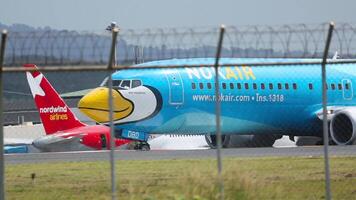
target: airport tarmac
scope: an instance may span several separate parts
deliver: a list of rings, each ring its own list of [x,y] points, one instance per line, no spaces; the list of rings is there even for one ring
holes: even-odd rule
[[[186,150],[205,149],[209,148],[203,135],[156,135],[153,139],[148,142],[150,145],[152,150]],[[45,136],[45,132],[42,124],[37,124],[33,125],[30,123],[26,125],[12,126],[4,126],[4,143],[8,145],[24,144],[28,144],[29,149],[29,153],[38,153],[39,151],[31,145],[32,141],[37,138]],[[289,140],[288,136],[283,137],[275,142],[274,147],[296,147],[295,143]]]
[[[45,153],[11,154],[5,155],[5,164],[20,164],[37,163],[60,162],[96,161],[109,161],[109,151],[86,151],[84,152],[67,152]],[[278,157],[306,157],[323,156],[324,149],[323,146],[311,146],[309,147],[306,146],[302,147],[268,148],[246,148],[224,149],[222,151],[222,156],[225,157]],[[119,150],[115,151],[115,160],[151,160],[174,159],[212,159],[216,158],[216,150],[212,149],[205,149],[203,150],[161,150],[141,151]],[[356,145],[350,146],[329,146],[329,156],[356,156]]]

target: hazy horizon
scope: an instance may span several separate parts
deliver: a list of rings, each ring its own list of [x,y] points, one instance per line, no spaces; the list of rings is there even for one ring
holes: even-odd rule
[[[209,27],[218,26],[221,24],[240,26],[249,25],[271,25],[294,24],[304,23],[305,24],[318,24],[333,21],[337,24],[341,22],[354,23],[354,8],[356,8],[356,1],[351,1],[343,0],[339,1],[307,0],[294,0],[290,1],[280,0],[273,0],[262,2],[257,0],[245,1],[224,0],[220,1],[215,1],[197,0],[193,1],[187,0],[174,1],[160,0],[154,0],[143,3],[138,0],[127,1],[107,0],[105,5],[103,2],[82,0],[71,1],[69,0],[55,1],[37,0],[32,1],[18,0],[4,0],[0,9],[0,22],[4,24],[9,25],[17,23],[24,24],[34,27],[44,27],[48,26],[55,29],[82,30],[102,30],[112,21],[116,21],[121,28],[128,29],[160,28],[173,27]]]

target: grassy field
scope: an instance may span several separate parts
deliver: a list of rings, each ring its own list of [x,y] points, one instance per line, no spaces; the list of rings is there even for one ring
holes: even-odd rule
[[[299,158],[224,158],[223,172],[225,191],[225,199],[324,199],[324,159],[317,157]],[[218,195],[218,188],[216,182],[216,160],[202,159],[200,160],[164,160],[142,161],[118,161],[116,173],[119,199],[175,199],[179,200],[188,199],[216,199]],[[110,173],[109,162],[69,162],[63,163],[12,165],[6,165],[6,199],[111,199]],[[334,199],[356,199],[356,157],[351,157],[331,158],[331,165],[332,191]],[[36,174],[34,181],[30,178],[32,173]]]

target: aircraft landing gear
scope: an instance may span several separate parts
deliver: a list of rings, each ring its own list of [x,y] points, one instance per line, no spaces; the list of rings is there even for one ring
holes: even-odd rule
[[[135,145],[134,149],[137,150],[145,151],[149,151],[150,149],[150,145],[146,142],[137,142]]]
[[[148,151],[150,150],[150,146],[147,142],[149,135],[148,133],[136,131],[127,130],[123,129],[125,130],[117,130],[115,133],[115,137],[120,138],[129,139],[133,141],[134,142],[129,143],[128,147],[126,148],[129,150],[137,150]]]

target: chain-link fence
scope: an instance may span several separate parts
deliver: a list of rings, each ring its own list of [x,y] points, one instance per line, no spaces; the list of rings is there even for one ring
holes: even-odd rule
[[[355,148],[353,144],[356,136],[355,131],[354,97],[356,60],[328,60],[326,64],[326,83],[322,91],[322,59],[284,59],[222,58],[214,66],[218,31],[214,31],[216,40],[207,42],[216,47],[208,56],[214,58],[176,59],[143,63],[134,67],[120,66],[112,67],[118,70],[111,76],[113,80],[102,81],[102,88],[83,94],[73,96],[81,99],[77,107],[95,122],[114,126],[110,135],[100,136],[90,143],[81,135],[64,136],[64,141],[53,136],[34,144],[39,148],[47,143],[51,147],[59,147],[51,139],[55,138],[61,148],[69,148],[66,143],[99,147],[94,149],[110,149],[108,139],[127,137],[139,139],[147,133],[180,135],[176,137],[155,136],[148,141],[152,149],[161,149],[161,151],[109,151],[65,153],[20,154],[6,157],[5,187],[8,199],[51,199],[85,199],[89,198],[102,199],[114,198],[125,199],[323,199],[331,199],[330,190],[336,199],[351,199],[355,197]],[[45,67],[40,70],[51,82],[56,78],[66,80],[52,84],[66,92],[73,90],[72,82],[88,87],[87,81],[100,76],[102,80],[112,69],[108,67],[71,66],[67,68]],[[36,84],[44,89],[43,77],[37,73],[25,77],[25,69],[9,67],[3,71],[4,81],[9,75],[12,79],[4,82],[4,89],[22,76],[24,80],[24,93],[28,99],[45,98],[47,93],[43,94]],[[190,151],[165,151],[182,138],[192,138],[184,143],[193,143],[196,134],[207,142],[194,146],[206,149]],[[58,123],[69,118],[62,105],[56,111],[48,105],[38,113],[47,115]],[[228,149],[221,150],[222,160],[219,167],[215,161],[219,128],[222,134],[221,146]],[[325,144],[331,154],[330,181],[326,174],[327,158],[323,158]],[[323,142],[323,119],[329,127],[331,148]],[[324,34],[319,36],[320,44],[318,56],[323,55],[327,28],[323,28]],[[323,112],[323,92],[327,93],[326,112]],[[133,148],[145,146],[145,142],[134,142]],[[110,175],[109,156],[117,161],[112,163]],[[17,104],[10,97],[6,105]],[[221,53],[225,52],[226,34]],[[332,43],[330,52],[337,48]],[[67,78],[77,73],[74,80]],[[332,188],[324,187],[330,183]]]
[[[81,32],[63,30],[39,29],[37,30],[20,32],[15,30],[9,35],[5,65],[19,65],[30,62],[47,65],[82,65],[105,64],[109,55],[107,50],[110,46],[110,37],[107,33]],[[231,26],[227,27],[222,53],[222,57],[250,57],[273,58],[277,57],[320,58],[323,52],[325,35],[327,29],[325,24],[315,25],[298,24],[300,25],[268,26]],[[147,61],[177,58],[214,57],[218,32],[213,28],[184,28],[132,30],[122,29],[117,46],[118,50],[117,57],[118,63],[127,64],[139,63]],[[356,44],[356,28],[354,24],[339,24],[335,31],[330,56],[337,51],[342,58],[355,58]]]

